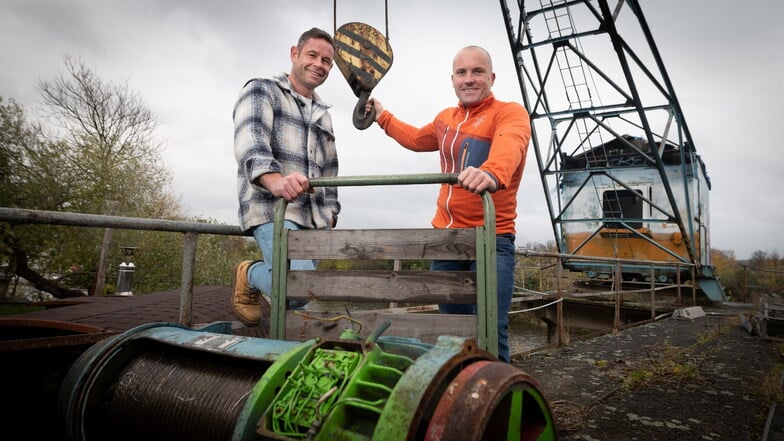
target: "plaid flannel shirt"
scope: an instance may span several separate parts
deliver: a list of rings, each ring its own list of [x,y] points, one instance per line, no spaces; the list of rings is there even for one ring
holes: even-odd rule
[[[234,152],[237,165],[237,185],[239,201],[239,221],[242,231],[248,231],[258,225],[273,221],[277,198],[264,188],[257,184],[258,177],[267,173],[278,173],[285,175],[297,171],[310,178],[338,175],[338,161],[331,117],[328,111],[329,106],[314,92],[309,119],[307,113],[306,99],[292,89],[287,74],[281,73],[270,79],[252,79],[243,86],[233,111],[234,131]],[[335,187],[316,187],[314,193],[305,193],[287,205],[286,218],[306,228],[330,228],[336,224],[340,208]]]

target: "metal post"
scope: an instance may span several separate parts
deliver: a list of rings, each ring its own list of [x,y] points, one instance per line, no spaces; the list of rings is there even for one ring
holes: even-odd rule
[[[188,327],[192,326],[192,309],[194,281],[194,272],[196,257],[198,234],[192,232],[184,233],[184,241],[181,288],[180,299],[179,323]]]
[[[697,305],[696,292],[697,287],[696,274],[696,270],[694,266],[692,266],[691,269],[691,273],[692,295],[692,306],[696,306]]]
[[[650,276],[651,298],[651,319],[655,319],[656,315],[655,300],[655,271],[654,266],[655,265],[651,264],[650,271]]]
[[[544,267],[543,263],[540,260],[539,265],[539,292],[543,291]]]
[[[682,306],[681,279],[681,275],[680,264],[676,264],[676,274],[677,296],[677,306],[680,307]]]
[[[393,271],[398,272],[401,270],[402,266],[401,262],[399,259],[395,259],[393,263]],[[391,309],[399,307],[397,302],[390,302],[389,304],[389,308]]]
[[[619,331],[621,327],[620,311],[622,302],[621,300],[622,280],[622,270],[620,262],[617,262],[615,268],[614,280],[615,282],[615,303],[614,326],[614,331]]]
[[[562,262],[561,258],[558,258],[558,262],[556,284],[556,293],[557,291],[559,301],[556,305],[556,345],[559,347],[566,345],[565,327],[563,315],[563,296],[561,288],[562,267]]]
[[[744,264],[743,267],[742,278],[743,296],[743,300],[744,302],[748,301],[748,293],[747,282],[748,280],[747,275],[747,268]]]
[[[98,269],[95,281],[95,285],[92,294],[94,296],[104,295],[108,263],[109,248],[113,234],[113,229],[109,228],[105,228],[99,261]]]

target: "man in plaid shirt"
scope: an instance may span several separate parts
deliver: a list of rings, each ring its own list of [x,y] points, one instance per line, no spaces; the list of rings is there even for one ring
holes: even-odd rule
[[[334,52],[332,36],[319,28],[312,28],[301,35],[296,46],[290,49],[291,70],[268,79],[252,79],[243,86],[233,111],[234,131],[234,154],[238,165],[237,176],[240,227],[246,232],[252,232],[262,253],[263,261],[243,261],[235,266],[231,304],[234,313],[245,326],[256,326],[260,323],[264,307],[269,310],[269,295],[271,291],[272,243],[275,205],[278,198],[283,198],[288,202],[284,226],[289,229],[330,228],[335,227],[340,209],[336,187],[309,187],[309,178],[338,175],[338,161],[331,117],[328,108],[315,91],[327,78],[333,65]],[[291,269],[315,269],[315,260],[291,261]],[[289,308],[300,308],[305,305],[292,302]]]

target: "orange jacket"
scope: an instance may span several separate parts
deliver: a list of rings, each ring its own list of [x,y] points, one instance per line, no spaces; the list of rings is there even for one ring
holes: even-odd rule
[[[385,110],[377,121],[387,134],[407,149],[420,152],[440,151],[441,172],[446,173],[459,173],[468,166],[474,166],[492,175],[498,184],[498,189],[492,196],[496,213],[496,234],[515,233],[517,198],[531,132],[529,114],[519,103],[498,101],[492,94],[475,106],[467,108],[461,104],[441,111],[432,122],[420,128],[404,123]],[[462,228],[480,226],[484,224],[481,196],[472,193],[455,184],[442,184],[437,201],[437,210],[431,224],[437,228]]]

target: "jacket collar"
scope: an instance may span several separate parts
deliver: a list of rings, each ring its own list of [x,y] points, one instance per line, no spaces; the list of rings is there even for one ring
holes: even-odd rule
[[[305,99],[302,95],[295,91],[292,87],[287,73],[279,73],[273,77],[274,81],[283,89],[288,91],[293,96],[299,99]],[[314,89],[312,99],[313,104],[326,108],[330,108],[330,105],[321,100],[320,96],[319,96]]]
[[[475,105],[471,106],[472,107],[467,107],[461,102],[458,103],[458,107],[462,110],[469,110],[473,114],[483,110],[487,108],[492,105],[495,100],[494,94],[491,92],[488,96]]]

